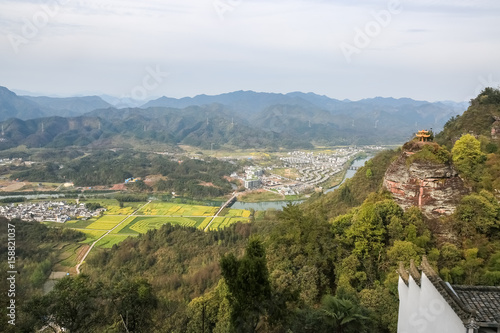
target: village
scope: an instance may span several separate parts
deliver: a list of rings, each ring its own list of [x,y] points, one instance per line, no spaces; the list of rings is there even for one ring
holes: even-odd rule
[[[97,216],[100,216],[102,212],[106,210],[105,208],[100,208],[94,211],[87,209],[83,203],[78,204],[70,204],[63,202],[50,202],[21,203],[16,205],[12,203],[4,206],[0,206],[0,216],[6,217],[8,219],[17,219],[15,218],[31,221],[36,221],[41,222],[46,221],[63,223],[73,218],[79,218],[86,219]]]

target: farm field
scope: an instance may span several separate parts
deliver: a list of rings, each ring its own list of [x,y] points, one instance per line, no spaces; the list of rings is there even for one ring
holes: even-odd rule
[[[127,238],[131,236],[133,237],[138,235],[136,234],[121,235],[117,234],[109,234],[101,240],[96,244],[97,247],[106,248],[112,248],[113,245],[118,244],[125,240]]]
[[[100,218],[91,224],[86,227],[86,229],[87,229],[110,230],[126,218],[123,216],[118,216],[104,215],[104,216]]]
[[[87,235],[87,239],[80,243],[89,245],[112,229],[116,227],[112,232],[107,235],[96,244],[97,247],[106,248],[111,248],[114,244],[118,244],[130,236],[135,236],[145,233],[151,229],[158,229],[163,225],[168,223],[188,227],[193,227],[204,230],[218,210],[218,207],[161,202],[152,202],[147,204],[142,203],[143,207],[138,211],[135,210],[141,206],[136,203],[121,208],[118,206],[108,205],[107,210],[102,217],[88,221],[68,221],[64,226],[83,232]],[[247,222],[251,214],[250,211],[242,209],[225,209],[223,213],[220,217],[215,218],[210,226],[210,230],[215,230],[223,228],[239,221]]]
[[[248,221],[248,219],[247,218],[237,217],[216,217],[212,223],[209,228],[209,230],[215,230],[224,228],[230,225],[240,221]]]
[[[105,230],[100,230],[82,229],[75,229],[86,234],[87,238],[83,241],[80,243],[83,243],[88,244],[93,242],[100,237],[104,235],[107,231]]]
[[[213,216],[217,212],[218,208],[217,207],[194,205],[171,203],[165,203],[161,202],[159,203],[151,203],[144,208],[138,211],[137,215],[167,216],[192,216],[196,217],[203,216]]]
[[[127,206],[120,208],[122,207],[116,206],[107,206],[107,211],[104,213],[107,215],[129,215],[133,213],[135,209],[133,207]]]

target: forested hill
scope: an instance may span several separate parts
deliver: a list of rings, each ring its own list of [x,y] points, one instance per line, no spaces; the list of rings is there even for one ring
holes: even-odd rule
[[[493,136],[500,137],[500,131],[497,130],[500,128],[500,93],[498,89],[486,88],[475,99],[471,100],[471,105],[463,114],[452,118],[445,124],[443,131],[436,136],[436,140],[440,143],[445,145],[450,148],[459,137],[463,134],[473,134],[484,138],[483,141],[493,139],[492,132],[493,128],[497,132]]]
[[[4,129],[0,139],[1,149],[21,144],[54,147],[64,147],[73,145],[107,147],[121,141],[158,142],[176,144],[186,144],[206,148],[212,145],[216,147],[261,148],[310,148],[314,145],[345,145],[392,144],[405,142],[410,134],[421,128],[432,128],[438,131],[450,117],[460,114],[464,110],[461,103],[432,103],[404,98],[399,99],[379,97],[357,101],[342,101],[310,93],[306,94],[298,92],[286,94],[259,93],[250,91],[242,91],[214,96],[201,95],[192,98],[174,99],[164,97],[146,104],[140,108],[115,108],[98,97],[55,98],[19,96],[5,88],[0,88],[0,120]],[[82,123],[75,127],[70,123]]]

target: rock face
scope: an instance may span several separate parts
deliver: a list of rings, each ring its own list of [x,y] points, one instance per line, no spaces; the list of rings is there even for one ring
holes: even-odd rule
[[[454,212],[455,208],[462,196],[469,193],[462,180],[454,169],[452,165],[444,164],[437,164],[432,162],[417,160],[408,165],[407,160],[414,152],[408,151],[403,151],[397,160],[392,163],[387,170],[384,177],[384,185],[393,195],[397,203],[405,210],[412,206],[416,206],[420,208],[425,216],[429,218],[437,218],[443,215],[449,215]]]

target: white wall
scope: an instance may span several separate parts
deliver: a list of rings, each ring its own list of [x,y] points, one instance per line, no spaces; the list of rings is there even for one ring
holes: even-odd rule
[[[461,320],[433,285],[422,271],[421,278],[421,287],[418,286],[411,276],[409,278],[409,287],[405,284],[401,277],[399,277],[398,291],[400,300],[398,322],[398,333],[465,333],[466,329]]]

